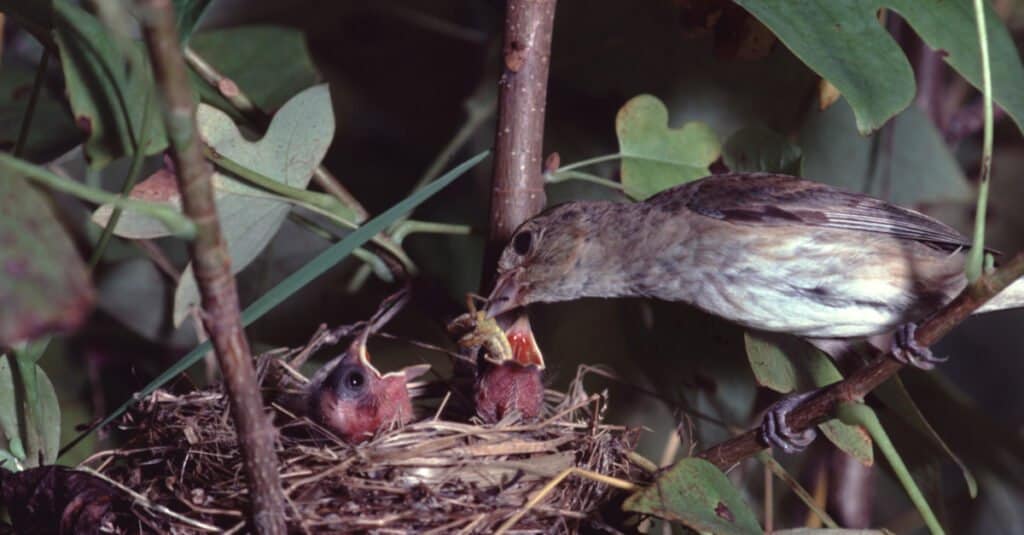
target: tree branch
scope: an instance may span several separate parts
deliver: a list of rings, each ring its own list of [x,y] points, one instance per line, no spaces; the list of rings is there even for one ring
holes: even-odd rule
[[[222,370],[235,421],[238,444],[242,451],[252,501],[250,514],[253,530],[259,533],[283,534],[285,530],[284,497],[281,489],[274,450],[275,430],[263,409],[248,343],[241,322],[235,282],[230,269],[230,257],[218,222],[212,182],[212,165],[204,159],[195,119],[195,108],[185,63],[179,45],[171,0],[137,0],[145,39],[161,98],[162,110],[182,198],[183,210],[196,223],[196,238],[190,245],[195,273],[202,298],[203,316]]]
[[[493,274],[502,248],[520,224],[540,211],[545,205],[544,182],[542,172],[543,135],[551,41],[556,0],[507,0],[503,54],[503,72],[499,81],[499,112],[492,183],[490,234],[484,269],[484,274]]]
[[[842,381],[831,385],[793,410],[787,418],[789,425],[798,432],[832,418],[838,405],[844,402],[860,400],[871,391],[902,369],[903,365],[889,357],[881,357],[869,363]],[[922,323],[916,332],[916,340],[922,347],[932,346],[986,302],[1015,281],[1024,275],[1024,253],[1019,253],[1003,267],[980,278],[940,311]],[[753,429],[704,451],[697,455],[724,470],[766,448],[760,441],[758,429]]]

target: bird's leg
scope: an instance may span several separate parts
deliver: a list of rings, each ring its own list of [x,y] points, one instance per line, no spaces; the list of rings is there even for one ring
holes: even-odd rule
[[[933,369],[937,363],[944,362],[949,357],[936,357],[930,349],[917,343],[915,335],[918,324],[911,322],[903,325],[894,333],[891,351],[894,358],[901,363],[925,370]]]
[[[777,447],[789,454],[798,453],[811,444],[818,434],[813,426],[798,432],[792,429],[786,420],[791,411],[806,400],[818,394],[821,388],[808,392],[787,395],[769,407],[762,422],[760,430],[760,437],[763,442],[772,447]]]

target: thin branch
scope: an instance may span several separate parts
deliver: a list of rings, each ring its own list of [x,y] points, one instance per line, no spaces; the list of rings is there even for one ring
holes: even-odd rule
[[[853,373],[844,380],[831,385],[793,410],[787,418],[787,422],[797,432],[807,429],[832,417],[840,403],[862,399],[867,394],[902,369],[903,365],[892,358],[886,357],[876,359]],[[932,346],[986,302],[1015,281],[1024,275],[1024,253],[1019,253],[1003,267],[981,277],[938,313],[922,323],[916,332],[916,342],[924,347]],[[701,452],[698,456],[725,470],[767,448],[760,441],[758,429],[753,429]]]
[[[237,442],[242,451],[252,504],[250,514],[251,526],[256,533],[285,534],[285,500],[281,489],[274,447],[276,435],[262,404],[249,347],[241,322],[236,285],[230,269],[230,259],[217,217],[212,180],[212,165],[204,158],[195,118],[195,108],[186,66],[179,45],[171,0],[137,0],[146,44],[152,63],[161,100],[163,115],[182,197],[183,210],[196,224],[196,239],[189,246],[202,299],[203,318],[223,373],[237,431]]]
[[[544,179],[542,175],[543,151],[543,136],[551,42],[556,0],[509,0],[507,4],[503,53],[503,72],[499,81],[499,113],[495,152],[490,213],[490,235],[483,273],[494,273],[498,255],[514,231],[520,224],[540,211],[545,205]]]

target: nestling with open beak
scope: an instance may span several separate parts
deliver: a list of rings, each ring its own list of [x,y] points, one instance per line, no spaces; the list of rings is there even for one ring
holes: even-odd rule
[[[357,335],[346,351],[323,366],[314,376],[307,389],[308,414],[312,420],[332,431],[349,444],[368,440],[380,430],[392,425],[401,425],[410,422],[414,414],[407,385],[409,381],[428,371],[429,365],[418,365],[382,375],[371,363],[366,340],[392,318],[407,300],[407,293],[403,291],[387,299]]]
[[[903,362],[930,369],[939,359],[913,341],[914,325],[953,299],[967,284],[963,267],[970,242],[951,227],[921,213],[866,196],[790,176],[765,173],[742,173],[711,176],[669,189],[639,203],[573,202],[554,207],[521,225],[500,257],[498,282],[488,300],[487,314],[494,316],[531,303],[561,301],[587,297],[642,296],[687,303],[752,329],[801,335],[828,351],[830,340],[888,336],[895,356]],[[982,312],[1024,305],[1024,285],[1020,280],[982,308]],[[788,439],[807,440],[772,431],[764,439],[787,448],[799,449]],[[776,423],[785,428],[784,412]]]

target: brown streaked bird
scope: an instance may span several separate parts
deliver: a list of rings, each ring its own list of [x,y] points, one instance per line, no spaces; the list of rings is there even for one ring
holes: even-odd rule
[[[346,351],[323,366],[314,376],[307,388],[308,414],[312,420],[331,430],[347,443],[358,443],[368,439],[387,426],[407,424],[413,417],[413,409],[407,386],[409,381],[429,370],[429,365],[416,365],[382,375],[371,363],[366,341],[394,316],[407,300],[407,292],[400,292],[387,299],[354,339]]]
[[[640,203],[572,202],[554,207],[519,226],[500,258],[496,285],[490,296],[487,312],[493,316],[530,303],[562,301],[586,297],[640,296],[687,303],[752,329],[801,335],[827,350],[834,339],[872,338],[875,344],[887,337],[900,361],[930,369],[938,359],[913,342],[914,325],[954,298],[967,285],[964,268],[969,241],[952,228],[924,214],[863,195],[790,176],[766,173],[718,174],[666,190]],[[979,310],[988,311],[1024,305],[1024,286],[1020,280]]]

